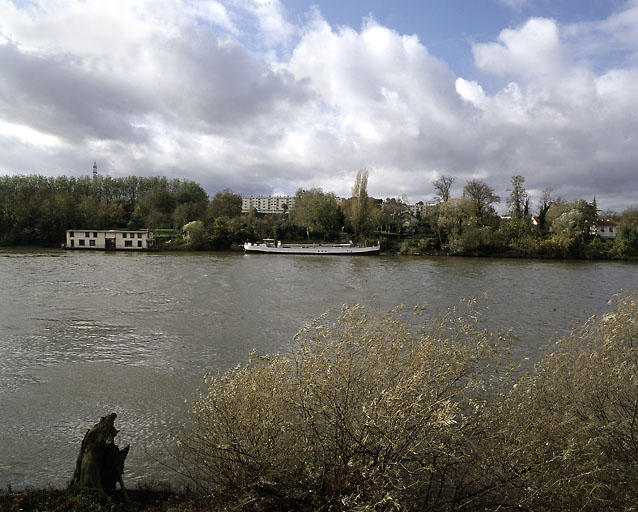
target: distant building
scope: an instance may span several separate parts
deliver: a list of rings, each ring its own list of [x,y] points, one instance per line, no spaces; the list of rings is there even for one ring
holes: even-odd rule
[[[613,219],[609,218],[599,218],[592,230],[594,234],[605,240],[615,240],[618,228],[620,224]]]
[[[242,212],[247,213],[254,209],[259,213],[270,214],[281,214],[289,211],[295,205],[295,196],[242,196]]]
[[[70,249],[111,249],[134,250],[147,250],[154,246],[153,232],[148,230],[67,230],[65,248]]]
[[[413,215],[417,216],[423,216],[431,214],[436,207],[439,203],[434,201],[426,202],[420,201],[415,204],[408,206],[409,210]]]

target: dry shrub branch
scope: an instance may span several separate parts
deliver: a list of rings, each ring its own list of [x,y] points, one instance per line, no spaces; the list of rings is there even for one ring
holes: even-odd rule
[[[497,335],[480,328],[475,301],[466,301],[436,319],[418,322],[399,307],[384,314],[358,306],[345,306],[335,320],[326,314],[303,328],[296,337],[297,349],[291,354],[252,358],[248,363],[209,380],[200,400],[193,406],[191,423],[180,435],[179,463],[201,490],[237,510],[553,510],[630,510],[638,500],[638,380],[638,301],[631,297],[617,300],[610,313],[575,330],[552,347],[533,371],[513,376],[507,357],[512,335]]]

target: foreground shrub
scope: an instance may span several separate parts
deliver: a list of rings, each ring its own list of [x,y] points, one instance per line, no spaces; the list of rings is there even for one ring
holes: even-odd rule
[[[360,306],[344,307],[336,321],[325,315],[303,329],[296,337],[298,345],[292,354],[253,358],[248,364],[208,380],[208,387],[192,410],[192,423],[181,434],[179,458],[183,470],[201,490],[242,510],[636,510],[638,490],[638,300],[630,297],[617,300],[609,313],[574,330],[550,348],[534,369],[513,377],[504,361],[511,336],[497,336],[479,328],[472,301],[434,320],[417,324],[399,308],[384,314],[370,313]]]
[[[294,354],[257,358],[209,381],[209,387],[193,409],[192,427],[181,436],[181,458],[192,479],[207,492],[241,503],[253,503],[261,509],[390,509],[434,507],[460,508],[472,502],[491,485],[483,475],[471,474],[476,451],[472,440],[483,438],[483,412],[494,393],[500,364],[498,358],[508,340],[478,329],[471,302],[463,316],[453,309],[440,319],[417,327],[397,309],[383,315],[369,314],[360,306],[344,307],[338,319],[332,323],[325,315],[297,334],[298,349]]]
[[[527,510],[635,510],[638,503],[638,300],[634,297],[618,299],[610,312],[600,318],[594,318],[553,345],[530,375],[524,376],[505,401],[501,402],[497,417],[501,417],[500,438],[494,463],[506,461],[511,485],[505,495]]]

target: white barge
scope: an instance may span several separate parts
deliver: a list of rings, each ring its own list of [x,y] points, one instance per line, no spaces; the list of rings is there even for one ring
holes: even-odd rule
[[[244,252],[249,253],[295,254],[298,255],[302,254],[313,255],[378,255],[380,251],[380,245],[364,247],[356,247],[352,243],[344,244],[327,245],[317,244],[290,244],[279,241],[275,242],[275,239],[265,239],[260,243],[254,243],[246,242],[244,245]]]

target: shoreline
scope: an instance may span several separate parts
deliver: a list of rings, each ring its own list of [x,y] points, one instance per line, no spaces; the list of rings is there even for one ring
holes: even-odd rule
[[[590,257],[577,258],[573,257],[558,257],[536,254],[530,255],[518,252],[512,249],[502,252],[486,252],[482,253],[454,254],[442,251],[430,252],[409,251],[407,252],[383,250],[383,244],[379,256],[395,256],[449,258],[474,258],[483,259],[487,258],[521,260],[536,260],[561,262],[576,261],[592,261],[637,262],[638,258]],[[16,246],[0,246],[0,250],[30,251],[47,250],[65,252],[90,252],[119,253],[134,254],[138,253],[149,254],[192,253],[223,253],[240,254],[244,250],[234,248],[219,250],[210,249],[202,250],[196,250],[186,247],[162,247],[152,250],[129,250],[123,249],[115,250],[93,249],[70,249],[57,246],[31,245],[20,245]]]

